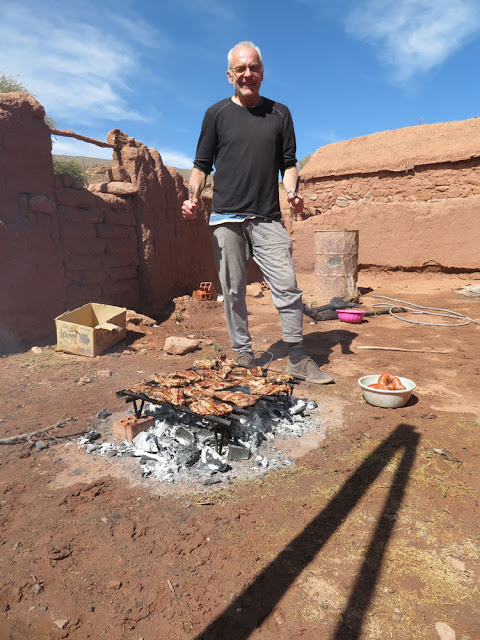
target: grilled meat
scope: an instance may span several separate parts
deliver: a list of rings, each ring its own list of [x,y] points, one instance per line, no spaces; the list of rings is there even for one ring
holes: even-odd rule
[[[191,411],[200,415],[207,415],[218,416],[225,415],[233,411],[233,407],[222,402],[215,401],[211,398],[206,398],[204,397],[192,402],[189,406],[189,408]]]
[[[249,406],[253,406],[257,401],[260,397],[257,395],[252,395],[248,394],[238,391],[234,392],[230,391],[214,391],[214,397],[219,399],[223,401],[230,402],[241,408]]]
[[[271,371],[267,371],[266,376],[266,381],[269,383],[273,383],[280,384],[289,382],[293,381],[293,377],[289,374],[285,373],[285,374]]]

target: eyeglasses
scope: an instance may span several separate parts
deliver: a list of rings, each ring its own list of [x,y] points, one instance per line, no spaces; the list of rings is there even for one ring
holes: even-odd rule
[[[259,64],[254,64],[256,63],[249,65],[239,65],[235,67],[230,68],[232,72],[236,75],[240,75],[244,74],[248,68],[252,74],[258,74],[261,72],[262,66]]]

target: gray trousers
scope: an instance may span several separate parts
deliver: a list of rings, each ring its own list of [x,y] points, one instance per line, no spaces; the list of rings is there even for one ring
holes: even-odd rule
[[[279,221],[267,221],[257,218],[243,221],[212,226],[214,256],[222,289],[227,327],[233,350],[240,352],[252,351],[252,340],[249,332],[246,299],[246,273],[250,254],[259,267],[271,291],[273,301],[279,313],[281,321],[283,340],[290,343],[302,341],[303,312],[302,291],[298,289],[292,259],[292,242],[286,230]]]

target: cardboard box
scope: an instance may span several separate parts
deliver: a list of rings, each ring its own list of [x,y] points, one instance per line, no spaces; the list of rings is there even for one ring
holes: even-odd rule
[[[71,311],[66,312],[55,318],[57,333],[57,348],[66,352],[93,357],[105,351],[113,345],[126,337],[126,308],[94,303],[90,303]]]

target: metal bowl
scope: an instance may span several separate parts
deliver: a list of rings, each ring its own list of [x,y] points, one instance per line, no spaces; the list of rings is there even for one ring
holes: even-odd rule
[[[361,387],[364,399],[367,403],[377,407],[386,408],[400,408],[407,404],[410,398],[412,391],[416,388],[416,384],[411,380],[403,377],[397,376],[406,390],[386,390],[371,388],[368,386],[371,384],[377,384],[381,375],[367,375],[358,379],[358,383]]]

